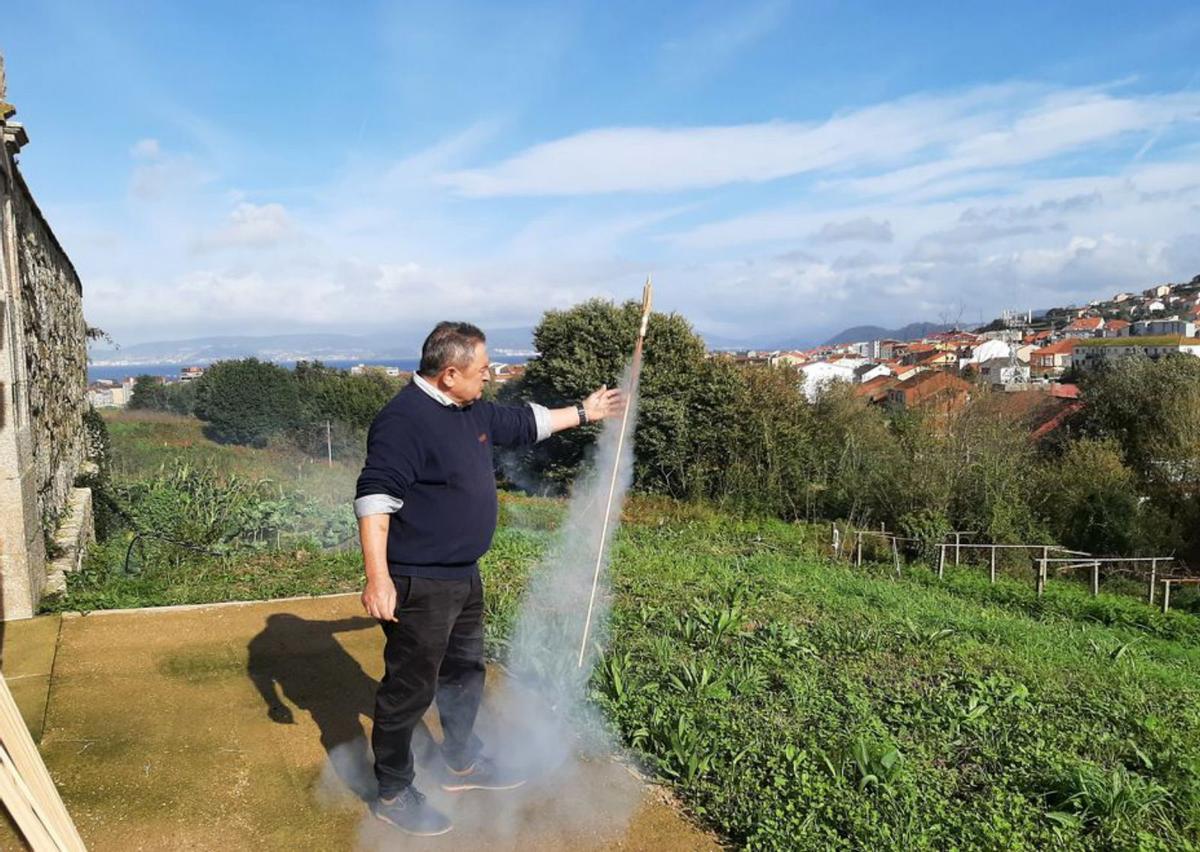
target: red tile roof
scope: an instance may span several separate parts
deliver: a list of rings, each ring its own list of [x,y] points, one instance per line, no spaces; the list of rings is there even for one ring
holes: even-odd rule
[[[1076,340],[1064,340],[1055,342],[1034,350],[1030,355],[1031,359],[1041,356],[1049,355],[1068,354],[1072,352],[1076,344]]]
[[[886,399],[888,390],[901,382],[895,376],[887,375],[880,375],[855,387],[854,392],[855,396],[867,398],[870,402],[878,402]]]

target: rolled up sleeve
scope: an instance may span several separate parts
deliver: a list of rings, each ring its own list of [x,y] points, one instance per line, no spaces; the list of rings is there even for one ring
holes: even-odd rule
[[[542,441],[551,436],[552,432],[550,413],[548,407],[530,401],[528,404],[533,413],[536,426],[536,442]]]
[[[403,500],[386,494],[370,494],[354,499],[354,508],[356,517],[360,518],[372,515],[383,514],[393,514],[403,506]]]

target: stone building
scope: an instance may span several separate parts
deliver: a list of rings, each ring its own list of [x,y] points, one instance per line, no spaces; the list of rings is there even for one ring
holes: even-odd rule
[[[75,568],[91,531],[91,492],[74,486],[85,456],[84,418],[87,369],[86,330],[82,309],[82,286],[74,267],[37,206],[17,166],[17,154],[28,140],[24,127],[12,119],[15,111],[6,101],[3,61],[0,57],[0,619],[31,617],[48,585],[62,584],[62,570]]]

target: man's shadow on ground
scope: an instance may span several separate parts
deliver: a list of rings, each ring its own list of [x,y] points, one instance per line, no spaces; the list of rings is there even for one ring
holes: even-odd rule
[[[372,801],[377,794],[372,757],[361,719],[373,715],[377,681],[366,674],[357,660],[338,643],[335,634],[364,629],[379,629],[378,621],[364,616],[329,621],[309,620],[285,612],[268,616],[265,628],[249,642],[247,672],[264,700],[268,717],[278,724],[295,724],[292,710],[282,699],[309,713],[320,730],[320,741],[329,758],[330,765],[347,788],[364,801]],[[418,765],[432,766],[440,747],[423,721],[413,733],[413,754]]]

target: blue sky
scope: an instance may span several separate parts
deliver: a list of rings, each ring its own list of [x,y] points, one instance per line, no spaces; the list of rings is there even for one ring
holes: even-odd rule
[[[926,4],[824,2],[648,3],[76,3],[50,1],[8,9],[0,47],[7,59],[9,95],[32,139],[21,168],[84,279],[86,316],[125,344],[198,335],[321,331],[389,333],[408,341],[442,317],[473,319],[488,328],[532,326],[543,311],[591,297],[635,297],[646,272],[655,276],[658,307],[681,312],[714,338],[760,342],[821,337],[852,324],[989,318],[1004,308],[1045,307],[1200,274],[1200,14],[1195,2]]]

